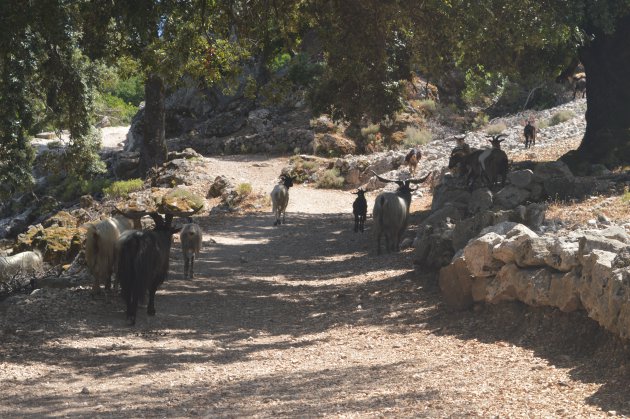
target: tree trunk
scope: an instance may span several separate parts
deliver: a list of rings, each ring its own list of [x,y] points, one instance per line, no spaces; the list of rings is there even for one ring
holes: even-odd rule
[[[143,143],[141,149],[141,164],[144,174],[151,168],[160,166],[167,160],[167,150],[165,138],[165,118],[164,83],[161,77],[155,74],[149,75],[145,84],[144,134]]]
[[[580,58],[584,66],[587,78],[587,92],[586,131],[580,147],[576,151],[566,155],[565,159],[572,167],[580,172],[588,171],[590,164],[599,163],[614,167],[630,162],[630,15],[618,20],[615,32],[609,35],[598,33],[593,41],[581,49]]]

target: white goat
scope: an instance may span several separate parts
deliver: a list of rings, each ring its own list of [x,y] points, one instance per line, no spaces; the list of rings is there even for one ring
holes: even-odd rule
[[[285,223],[286,208],[289,200],[289,188],[293,186],[293,182],[295,178],[284,174],[280,176],[281,182],[274,187],[271,193],[272,207],[272,211],[276,218],[274,225]],[[282,221],[280,218],[282,215]]]
[[[203,233],[199,225],[191,222],[183,226],[180,232],[180,238],[184,260],[184,278],[193,278],[194,274],[193,269],[195,257],[199,255],[202,244]]]
[[[42,254],[38,251],[28,251],[9,256],[0,257],[0,281],[5,281],[10,279],[16,275],[23,274],[30,274],[42,270],[43,265]]]
[[[115,269],[115,264],[116,244],[121,234],[126,231],[133,229],[133,221],[123,216],[115,216],[90,225],[87,230],[87,234],[85,248],[85,256],[88,269],[94,278],[93,288],[93,292],[97,293],[100,292],[100,284],[104,282],[106,289],[111,289],[111,276]]]

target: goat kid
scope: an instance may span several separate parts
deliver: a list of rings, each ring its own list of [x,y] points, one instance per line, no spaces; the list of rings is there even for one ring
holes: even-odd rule
[[[282,174],[280,177],[281,182],[274,187],[270,195],[272,202],[272,211],[274,214],[276,219],[274,223],[275,226],[285,223],[286,210],[289,199],[289,188],[293,186],[293,181],[297,178]]]
[[[586,97],[586,92],[587,84],[586,73],[576,73],[572,78],[574,86],[574,90],[573,99],[576,99],[579,93],[581,98]]]
[[[136,315],[138,305],[148,290],[149,298],[147,309],[147,314],[151,316],[155,315],[155,295],[158,288],[167,277],[169,266],[169,258],[173,234],[177,233],[180,229],[171,227],[173,215],[168,214],[165,219],[157,213],[149,213],[155,222],[155,230],[134,231],[124,235],[124,240],[119,244],[120,252],[118,260],[118,274],[123,296],[127,306],[126,314],[129,325],[135,325]]]
[[[184,261],[184,278],[194,278],[194,261],[199,255],[202,244],[203,233],[199,225],[195,223],[193,223],[191,218],[189,218],[188,223],[183,226],[180,232],[180,239]]]
[[[355,222],[354,229],[355,233],[359,231],[363,233],[364,231],[364,225],[366,217],[367,211],[367,201],[365,197],[365,192],[367,192],[360,188],[355,192],[352,193],[357,195],[357,197],[353,203],[353,213]]]
[[[524,128],[525,147],[526,149],[535,145],[536,135],[536,127],[534,126],[530,120],[528,120]]]
[[[377,248],[377,254],[380,255],[381,251],[381,237],[385,236],[385,248],[388,252],[400,250],[400,240],[407,226],[411,199],[411,193],[415,190],[410,187],[411,184],[416,184],[424,182],[429,177],[430,173],[423,178],[419,179],[409,179],[404,181],[396,180],[392,180],[381,177],[372,171],[379,181],[387,183],[395,183],[399,186],[396,192],[384,192],[378,195],[375,201],[373,212],[374,226]]]

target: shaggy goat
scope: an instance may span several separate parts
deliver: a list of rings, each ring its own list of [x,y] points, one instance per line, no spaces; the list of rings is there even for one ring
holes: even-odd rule
[[[408,165],[410,174],[415,174],[420,158],[421,160],[422,155],[421,151],[419,149],[413,148],[406,154],[405,158],[405,162]]]
[[[184,225],[180,233],[180,239],[184,261],[184,278],[193,278],[194,274],[194,263],[195,257],[199,255],[202,244],[203,233],[199,225],[192,222],[192,219],[189,219],[189,223]]]
[[[581,98],[587,97],[586,96],[587,81],[585,73],[577,73],[572,77],[572,81],[574,86],[574,90],[573,99],[575,99],[579,93]]]
[[[357,197],[353,203],[353,213],[355,222],[354,229],[355,234],[357,231],[364,232],[364,223],[366,218],[367,210],[367,202],[365,196],[365,191],[360,188],[355,192],[352,193],[357,195]]]
[[[272,207],[272,211],[276,218],[274,225],[277,225],[285,223],[286,209],[289,199],[289,188],[293,186],[293,181],[297,178],[282,174],[280,177],[281,182],[274,187],[271,193]]]
[[[407,226],[411,199],[411,192],[416,189],[411,189],[410,184],[417,184],[425,181],[429,177],[428,173],[424,178],[418,179],[410,179],[403,181],[386,179],[381,177],[372,171],[380,182],[395,183],[399,186],[396,192],[383,192],[377,196],[373,209],[374,229],[377,245],[377,254],[381,254],[381,237],[385,235],[385,247],[387,252],[399,250],[400,240]]]
[[[143,298],[148,290],[149,298],[147,308],[147,314],[151,316],[155,315],[155,308],[154,303],[156,291],[166,278],[168,273],[170,252],[173,234],[177,233],[180,229],[175,229],[171,227],[173,215],[167,214],[165,219],[155,212],[149,214],[155,221],[155,230],[134,231],[124,235],[123,240],[119,243],[118,276],[122,291],[122,295],[126,303],[126,311],[127,319],[130,325],[135,325],[138,304]]]
[[[0,257],[0,281],[5,281],[10,279],[17,275],[24,274],[31,274],[41,270],[43,266],[42,256],[39,251],[28,251],[9,256]]]
[[[125,231],[133,229],[133,221],[121,215],[120,215],[92,224],[88,227],[85,245],[85,256],[88,270],[94,278],[93,289],[94,294],[100,292],[100,284],[104,282],[106,290],[111,288],[111,276],[115,269],[116,248],[116,244],[121,234]]]
[[[528,119],[527,123],[524,128],[525,147],[526,149],[530,147],[535,145],[536,135],[536,128]]]

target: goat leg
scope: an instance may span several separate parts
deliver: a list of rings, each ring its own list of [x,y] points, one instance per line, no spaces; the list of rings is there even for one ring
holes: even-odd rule
[[[184,277],[185,279],[188,278],[189,266],[189,259],[187,255],[184,255]]]
[[[194,260],[195,258],[194,254],[193,254],[190,259],[190,266],[189,273],[189,277],[191,280],[194,276],[193,268],[194,264]]]
[[[147,307],[147,314],[150,316],[154,316],[156,312],[155,309],[154,305],[155,295],[157,290],[158,289],[154,288],[149,291],[149,299]]]

